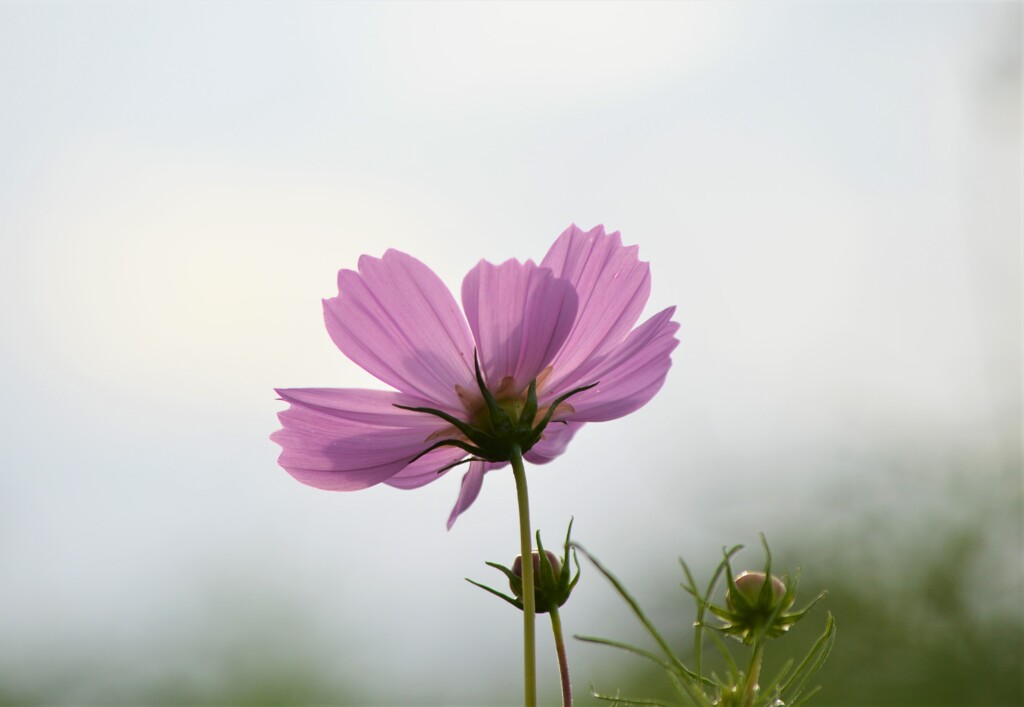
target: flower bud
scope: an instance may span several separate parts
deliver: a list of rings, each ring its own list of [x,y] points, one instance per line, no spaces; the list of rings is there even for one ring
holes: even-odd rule
[[[799,619],[801,615],[787,613],[795,600],[795,587],[789,587],[789,581],[763,572],[742,572],[729,582],[729,587],[726,593],[726,607],[710,607],[713,612],[727,622],[722,628],[727,633],[746,643],[751,643],[760,636],[775,637],[782,635]]]
[[[532,552],[534,585],[535,606],[537,613],[545,613],[562,605],[568,597],[568,593],[562,581],[562,562],[553,552],[544,550],[544,554],[550,564],[551,573],[549,575],[541,565],[540,552],[536,550]],[[517,556],[511,568],[513,575],[519,580],[522,576],[522,556]],[[510,578],[510,587],[517,598],[522,600],[522,581],[515,581]]]
[[[728,586],[725,595],[725,606],[708,603],[707,608],[725,623],[717,629],[747,644],[752,644],[781,636],[805,616],[810,609],[825,596],[823,592],[801,610],[793,612],[799,574],[794,579],[785,574],[781,578],[771,573],[771,556],[766,539],[761,535],[766,557],[764,571],[745,571],[733,577],[730,559],[740,546],[726,552],[719,571],[724,570]]]
[[[579,578],[579,563],[574,550],[572,556],[576,566],[576,573],[572,577],[569,568],[571,521],[564,543],[564,557],[560,558],[550,551],[544,550],[541,542],[540,531],[536,533],[538,551],[532,553],[534,585],[534,604],[536,613],[543,613],[555,610],[567,601]],[[515,558],[511,569],[492,562],[485,563],[499,570],[505,575],[514,596],[508,596],[492,588],[471,580],[466,580],[503,599],[521,610],[523,609],[522,574],[522,556]],[[542,562],[541,551],[544,557]]]
[[[752,572],[746,571],[737,576],[734,581],[735,588],[744,598],[749,606],[766,609],[773,611],[776,605],[784,599],[786,594],[786,587],[782,580],[773,575],[771,579],[771,592],[762,603],[762,593],[766,578],[765,572]],[[728,608],[735,610],[740,601],[734,597],[734,592],[730,590],[726,597]],[[790,608],[785,605],[783,609]],[[793,605],[791,600],[789,605]]]
[[[561,561],[552,551],[544,551],[549,561],[553,573],[556,579],[561,572]],[[532,554],[535,583],[541,572],[540,565],[540,552],[535,550]],[[522,556],[517,556],[511,568],[514,575],[521,578],[522,576]],[[516,591],[515,586],[512,591]]]

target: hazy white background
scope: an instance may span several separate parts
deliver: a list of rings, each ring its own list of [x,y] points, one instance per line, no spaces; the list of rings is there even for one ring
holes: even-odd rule
[[[865,515],[911,512],[924,501],[995,483],[985,470],[1020,463],[1021,5],[1016,3],[705,4],[151,3],[5,3],[0,6],[0,386],[0,683],[65,702],[135,702],[156,684],[188,683],[198,690],[276,670],[310,675],[377,702],[472,703],[519,684],[519,618],[461,578],[499,579],[483,560],[511,561],[518,549],[512,479],[493,473],[476,505],[446,533],[458,472],[422,490],[330,494],[299,485],[276,465],[274,386],[378,386],[334,348],[323,328],[319,299],[335,294],[335,271],[394,246],[430,264],[454,290],[478,259],[539,258],[568,223],[620,230],[652,265],[651,311],[676,303],[681,341],[668,382],[654,402],[629,418],[584,429],[562,460],[530,471],[534,521],[553,545],[574,514],[577,537],[649,597],[640,577],[667,589],[679,579],[674,557],[712,558],[718,547],[813,521],[828,528]],[[569,632],[620,634],[631,620],[591,572],[564,616]],[[599,678],[594,662],[617,657],[577,647],[578,690]],[[985,462],[960,474],[931,474],[932,465],[961,455]],[[900,475],[872,473],[874,459],[896,455]],[[1015,556],[1020,538],[996,537],[995,554]],[[545,633],[540,661],[551,678]]]

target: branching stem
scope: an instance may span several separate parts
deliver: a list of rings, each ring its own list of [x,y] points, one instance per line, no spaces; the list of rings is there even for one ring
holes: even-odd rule
[[[559,612],[557,608],[554,607],[549,610],[550,615],[559,668],[559,672],[561,681],[563,707],[572,707],[572,696],[571,683],[567,658]]]

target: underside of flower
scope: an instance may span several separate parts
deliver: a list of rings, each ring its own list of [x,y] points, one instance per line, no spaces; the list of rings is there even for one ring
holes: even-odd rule
[[[354,491],[381,483],[409,490],[432,482],[455,465],[469,462],[448,526],[477,499],[485,473],[507,465],[517,452],[531,464],[545,464],[560,456],[583,424],[617,419],[646,405],[664,383],[677,342],[672,306],[637,324],[650,292],[650,266],[639,259],[636,246],[623,246],[618,233],[607,233],[599,226],[587,232],[572,225],[557,239],[541,262],[509,260],[497,265],[482,260],[463,278],[460,307],[451,291],[428,266],[406,254],[390,249],[380,257],[361,256],[358,269],[338,272],[338,296],[323,300],[324,319],[330,337],[345,355],[392,390],[317,388],[289,388],[276,391],[290,407],[279,413],[282,428],[271,436],[283,449],[278,463],[301,483],[327,490]]]
[[[415,461],[434,450],[446,446],[456,447],[470,454],[476,460],[497,463],[510,461],[514,455],[527,453],[541,440],[544,431],[556,413],[572,407],[563,405],[570,397],[597,386],[597,382],[576,388],[556,398],[549,404],[538,422],[537,379],[530,381],[525,395],[514,395],[514,380],[507,376],[499,387],[497,396],[490,391],[485,382],[479,364],[479,357],[475,354],[474,359],[476,381],[483,405],[473,405],[469,411],[470,422],[465,422],[450,414],[436,408],[407,406],[395,404],[397,408],[435,416],[450,424],[454,430],[446,429],[433,433],[431,437],[443,437],[429,446],[409,461]],[[439,470],[439,473],[464,462],[460,461]],[[444,436],[456,430],[460,436]]]

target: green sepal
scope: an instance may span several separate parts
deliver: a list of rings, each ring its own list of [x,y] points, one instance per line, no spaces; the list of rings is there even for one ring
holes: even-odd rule
[[[522,411],[520,416],[520,420],[524,420],[531,424],[535,417],[538,409],[538,403],[536,391],[536,378],[529,383],[527,397]]]
[[[559,406],[571,397],[596,386],[598,382],[574,389],[558,397],[548,405],[541,420],[534,426],[534,421],[539,411],[536,379],[530,381],[520,411],[510,411],[503,407],[488,388],[481,369],[478,352],[474,351],[474,377],[486,409],[480,412],[479,419],[468,422],[440,409],[423,406],[408,406],[395,403],[394,407],[412,412],[432,415],[451,425],[462,436],[443,439],[429,445],[410,459],[410,463],[441,447],[448,446],[458,447],[477,459],[494,463],[510,462],[514,453],[526,453],[538,443]],[[448,466],[439,471],[445,471],[452,467]]]
[[[396,403],[392,405],[397,408],[413,412],[424,413],[436,416],[455,427],[468,438],[472,439],[472,436],[477,432],[471,426],[446,412],[434,408],[426,407],[421,407],[407,406]]]
[[[569,568],[572,520],[570,520],[564,547],[564,556],[561,560],[561,568],[556,578],[554,569],[543,547],[539,531],[536,535],[539,570],[535,574],[535,613],[546,613],[565,604],[579,580],[580,574],[580,564],[574,546],[571,551],[576,568],[574,577]],[[510,597],[492,588],[467,578],[468,582],[502,598],[522,610],[522,579],[509,568],[497,563],[488,561],[485,564],[500,571],[506,576],[511,590],[516,598]]]
[[[553,568],[543,546],[539,529],[536,534],[539,557],[539,576],[537,582],[538,588],[537,605],[539,614],[548,611],[553,607],[558,608],[565,604],[579,580],[580,574],[580,566],[576,550],[572,547],[572,555],[576,568],[575,576],[571,575],[569,560],[571,540],[571,530],[574,519],[570,519],[565,540],[559,576],[555,577]]]
[[[554,413],[558,405],[575,395],[590,389],[598,385],[599,381],[591,384],[577,388],[562,395],[557,398],[549,405],[545,415],[541,422],[535,427],[534,431],[537,432],[537,439],[546,427]]]
[[[411,459],[408,463],[413,463],[433,450],[446,446],[454,446],[464,450],[475,457],[478,457],[482,451],[477,447],[458,439],[444,439],[430,445]],[[442,468],[439,473],[463,462],[459,461]]]
[[[506,412],[500,406],[488,388],[483,378],[479,362],[478,352],[474,351],[474,359],[475,377],[482,396],[488,410],[492,427],[492,431],[499,432],[499,428],[503,431],[511,427],[511,423]]]
[[[772,586],[772,558],[766,539],[762,533],[761,538],[766,558],[763,572],[766,578],[756,598],[752,600],[736,586],[729,553],[723,560],[726,570],[727,593],[733,606],[708,605],[710,611],[723,620],[724,624],[714,628],[749,645],[768,638],[779,638],[807,614],[811,608],[824,598],[825,592],[821,593],[802,609],[798,611],[789,611],[795,602],[799,572],[791,579],[787,574],[780,578],[785,588],[785,594],[776,600]]]
[[[476,586],[504,600],[522,611],[523,606],[520,600],[508,596],[497,590],[468,578],[465,578],[467,582]]]

